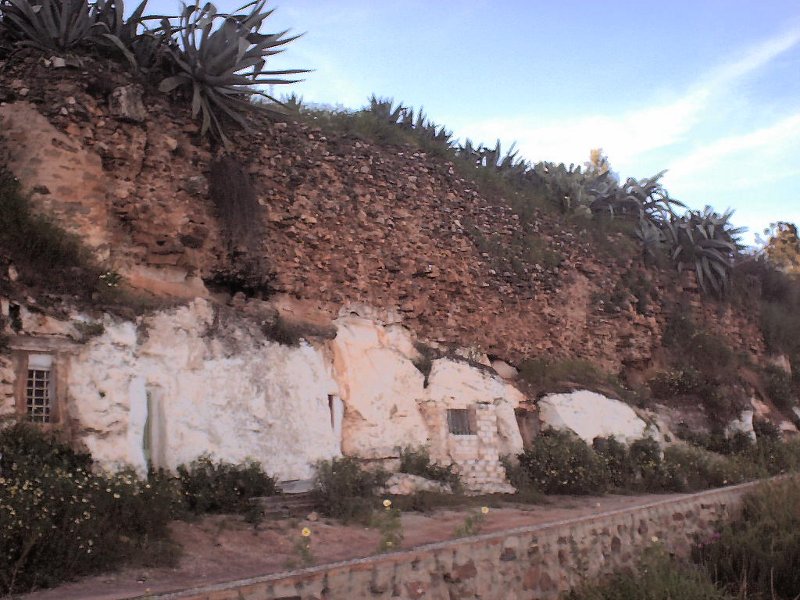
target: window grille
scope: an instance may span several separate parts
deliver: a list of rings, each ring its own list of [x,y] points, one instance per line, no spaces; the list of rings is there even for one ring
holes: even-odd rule
[[[468,409],[448,409],[447,414],[448,428],[450,433],[454,435],[474,435],[474,431],[471,425],[469,411]]]
[[[51,423],[51,407],[52,403],[51,390],[51,371],[47,369],[28,368],[26,391],[26,402],[27,416],[29,421],[37,423]]]

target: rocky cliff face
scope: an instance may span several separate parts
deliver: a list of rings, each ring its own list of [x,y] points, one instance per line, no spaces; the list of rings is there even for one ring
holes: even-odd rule
[[[658,347],[668,305],[684,287],[704,320],[737,348],[756,355],[764,350],[754,321],[729,306],[701,301],[689,283],[646,271],[653,300],[641,315],[626,297],[610,312],[600,302],[630,269],[638,270],[635,261],[596,251],[579,226],[563,223],[558,215],[540,211],[524,225],[501,197],[485,197],[447,162],[407,148],[377,146],[353,137],[327,137],[322,130],[304,124],[259,122],[256,133],[236,135],[236,158],[251,180],[259,208],[251,217],[261,224],[263,235],[255,248],[240,249],[227,242],[209,188],[209,171],[215,152],[197,136],[197,128],[183,108],[169,105],[163,96],[144,90],[144,114],[126,113],[118,107],[119,88],[133,83],[115,67],[88,59],[83,68],[52,68],[35,59],[13,60],[0,70],[4,101],[0,108],[0,155],[30,192],[36,208],[56,217],[63,226],[79,233],[109,268],[120,272],[130,286],[173,298],[213,297],[225,303],[235,291],[244,254],[255,255],[264,266],[260,285],[245,291],[309,301],[333,318],[344,304],[356,302],[397,311],[420,337],[440,343],[473,346],[513,362],[529,356],[583,357],[610,371],[648,368]],[[534,232],[544,248],[561,256],[557,267],[531,257],[519,241]],[[499,269],[487,239],[520,260],[514,272]]]

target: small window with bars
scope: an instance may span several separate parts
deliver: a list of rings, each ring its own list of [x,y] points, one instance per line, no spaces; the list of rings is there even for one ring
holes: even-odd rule
[[[469,409],[447,409],[447,418],[449,433],[455,435],[474,435],[475,433]]]
[[[25,399],[26,403],[26,412],[28,420],[35,423],[51,423],[53,419],[53,400],[52,357],[48,355],[31,354],[28,358],[28,364]]]

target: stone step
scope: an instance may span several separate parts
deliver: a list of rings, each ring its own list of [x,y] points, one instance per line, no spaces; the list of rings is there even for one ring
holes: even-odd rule
[[[291,494],[284,494],[273,496],[252,498],[251,502],[260,506],[266,517],[278,518],[293,517],[304,517],[314,510],[315,503],[312,495],[309,491],[305,493]]]

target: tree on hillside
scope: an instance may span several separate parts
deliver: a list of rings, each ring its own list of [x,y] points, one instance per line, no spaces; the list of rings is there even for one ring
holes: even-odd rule
[[[800,273],[800,241],[797,226],[792,223],[779,221],[771,224],[769,228],[765,230],[764,235],[768,237],[764,243],[764,251],[771,262],[783,271],[791,273]]]
[[[586,172],[589,175],[600,176],[610,172],[610,164],[607,155],[604,154],[602,148],[595,148],[590,150],[590,160],[584,163]]]

